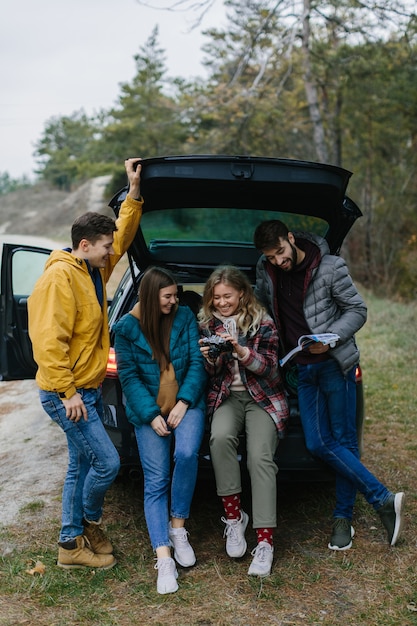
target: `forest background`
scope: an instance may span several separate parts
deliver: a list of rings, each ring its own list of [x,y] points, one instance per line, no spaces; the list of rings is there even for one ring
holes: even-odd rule
[[[35,147],[38,180],[33,185],[44,184],[69,192],[95,176],[111,175],[108,197],[126,182],[122,164],[126,156],[139,155],[144,158],[173,154],[232,154],[313,160],[343,167],[353,172],[348,193],[364,213],[348,238],[342,253],[348,260],[354,279],[375,292],[410,301],[417,297],[417,19],[414,2],[400,0],[225,0],[227,14],[226,27],[205,31],[207,42],[203,49],[207,77],[191,81],[167,75],[164,50],[160,47],[157,27],[135,56],[136,73],[130,83],[121,83],[116,106],[90,117],[82,109],[69,116],[49,119]],[[197,18],[209,9],[214,0],[174,0],[171,9],[195,7]],[[0,195],[30,184],[27,180],[12,180],[6,172],[0,174]]]

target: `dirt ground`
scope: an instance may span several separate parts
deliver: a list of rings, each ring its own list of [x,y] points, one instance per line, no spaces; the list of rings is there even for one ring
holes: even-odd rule
[[[69,242],[70,227],[75,219],[87,210],[102,212],[113,215],[107,204],[110,198],[106,197],[105,189],[109,181],[109,176],[101,176],[88,181],[72,192],[67,192],[49,188],[45,183],[40,183],[29,189],[21,189],[0,197],[0,235],[19,234],[23,235],[48,237],[60,241]]]
[[[61,507],[57,500],[60,495],[67,462],[67,454],[64,434],[50,419],[40,405],[36,383],[30,379],[25,381],[1,381],[0,386],[0,473],[1,477],[0,496],[0,524],[6,525],[14,522],[22,508],[34,502],[43,502],[45,515],[53,511],[55,516]],[[0,546],[0,555],[7,552],[7,546]]]

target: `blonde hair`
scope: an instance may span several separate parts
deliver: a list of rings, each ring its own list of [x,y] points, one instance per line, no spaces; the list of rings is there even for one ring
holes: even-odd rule
[[[238,327],[244,335],[248,335],[253,336],[258,331],[263,318],[266,313],[264,308],[257,299],[250,283],[246,275],[236,267],[227,265],[228,266],[220,266],[214,270],[208,279],[205,285],[202,301],[202,306],[198,315],[201,326],[207,326],[209,322],[214,316],[215,308],[213,304],[215,286],[221,283],[229,285],[238,291],[242,293],[236,321]]]

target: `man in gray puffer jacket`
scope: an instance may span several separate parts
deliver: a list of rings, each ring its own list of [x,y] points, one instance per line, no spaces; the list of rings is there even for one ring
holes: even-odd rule
[[[345,550],[351,548],[354,531],[351,523],[356,493],[358,489],[378,513],[387,533],[390,545],[395,545],[401,533],[403,519],[404,493],[392,493],[360,462],[356,428],[356,394],[355,371],[359,361],[359,354],[354,335],[366,321],[367,309],[351,278],[345,262],[341,257],[330,255],[326,239],[307,233],[292,233],[279,219],[262,222],[255,230],[254,241],[256,248],[263,253],[257,264],[256,283],[256,295],[267,308],[275,321],[280,335],[280,344],[286,352],[296,347],[300,336],[310,334],[334,333],[340,336],[334,348],[319,342],[295,354],[293,358],[298,370],[298,396],[301,418],[307,447],[311,453],[327,462],[336,471],[336,503],[331,537],[328,547],[334,550]]]

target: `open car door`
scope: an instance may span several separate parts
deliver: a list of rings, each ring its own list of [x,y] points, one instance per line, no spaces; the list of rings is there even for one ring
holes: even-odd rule
[[[51,250],[32,246],[3,243],[1,266],[0,326],[0,380],[10,380],[34,378],[37,367],[33,359],[32,347],[28,332],[27,300],[37,280],[43,272],[45,264]]]

